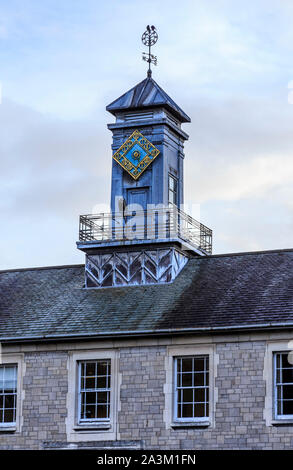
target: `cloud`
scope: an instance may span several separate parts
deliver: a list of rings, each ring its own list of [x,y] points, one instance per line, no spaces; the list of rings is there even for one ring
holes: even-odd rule
[[[140,57],[143,48],[139,40],[147,22],[156,23],[160,38],[154,49],[159,61],[153,76],[166,91],[192,118],[192,123],[183,127],[191,136],[186,144],[185,173],[185,199],[201,205],[201,220],[215,230],[215,252],[284,247],[291,245],[293,196],[293,149],[292,136],[293,106],[288,104],[288,82],[293,79],[292,57],[293,49],[293,2],[271,0],[249,1],[245,3],[228,0],[207,1],[201,0],[166,1],[140,0],[140,10],[149,12],[150,18],[138,14],[134,0],[102,2],[86,0],[82,3],[56,0],[43,2],[12,0],[1,8],[0,37],[1,81],[3,85],[3,102],[0,106],[0,213],[2,224],[0,239],[3,249],[0,262],[3,267],[69,263],[82,258],[75,248],[79,214],[91,212],[92,208],[109,200],[111,171],[111,134],[106,128],[106,123],[114,120],[104,112],[105,106],[144,78],[147,67]],[[136,19],[127,27],[134,14]]]
[[[0,153],[1,159],[0,190],[1,244],[12,248],[3,250],[1,257],[1,267],[29,266],[35,265],[69,263],[76,259],[81,262],[82,256],[77,254],[75,243],[78,237],[78,218],[80,214],[90,212],[95,203],[109,200],[111,159],[110,138],[104,130],[98,130],[95,121],[71,122],[49,117],[26,107],[5,100],[0,107]]]

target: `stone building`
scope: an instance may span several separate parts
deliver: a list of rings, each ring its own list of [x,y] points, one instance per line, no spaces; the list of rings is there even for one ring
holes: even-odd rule
[[[181,126],[191,120],[153,79],[149,73],[147,78],[109,105],[106,109],[117,118],[109,127],[113,134],[111,213],[81,216],[78,248],[85,253],[85,265],[77,265],[0,271],[0,449],[65,449],[69,448],[172,449],[291,449],[293,444],[293,369],[290,352],[293,338],[293,250],[212,255],[212,231],[181,210],[184,202],[183,179],[184,143],[188,136]]]

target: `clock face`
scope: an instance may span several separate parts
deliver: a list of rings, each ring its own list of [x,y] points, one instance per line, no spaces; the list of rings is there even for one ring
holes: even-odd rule
[[[149,165],[150,165],[160,152],[154,145],[150,142],[136,129],[131,135],[122,145],[113,156],[113,159],[123,167],[134,179],[138,179],[139,177]]]

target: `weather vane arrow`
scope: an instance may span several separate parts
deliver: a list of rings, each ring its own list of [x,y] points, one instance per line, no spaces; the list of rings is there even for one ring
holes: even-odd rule
[[[151,46],[152,46],[156,43],[158,39],[158,35],[155,26],[151,25],[153,26],[148,25],[145,32],[143,33],[142,37],[142,41],[145,46],[148,46],[148,53],[143,53],[141,58],[147,62],[148,62],[149,66],[147,74],[148,77],[151,77],[152,73],[151,68],[151,64],[157,65],[157,57],[151,54]]]

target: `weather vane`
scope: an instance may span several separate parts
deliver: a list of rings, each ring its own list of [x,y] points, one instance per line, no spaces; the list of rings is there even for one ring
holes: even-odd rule
[[[148,53],[143,53],[142,58],[144,61],[148,62],[149,66],[147,74],[148,77],[151,77],[152,73],[151,68],[151,64],[157,65],[157,57],[151,54],[151,46],[152,46],[156,43],[158,39],[158,35],[155,26],[150,26],[148,25],[145,32],[143,33],[142,37],[142,41],[144,45],[148,46],[149,50]]]

